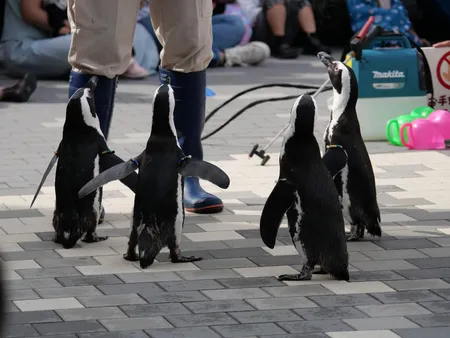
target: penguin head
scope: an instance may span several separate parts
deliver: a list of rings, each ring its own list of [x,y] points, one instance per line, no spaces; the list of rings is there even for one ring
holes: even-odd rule
[[[301,136],[312,135],[314,132],[315,123],[317,118],[317,107],[316,102],[313,97],[308,94],[303,94],[297,98],[293,105],[291,112],[290,121],[290,126],[294,134]]]
[[[64,131],[83,132],[94,128],[97,132],[103,136],[97,114],[94,99],[94,91],[98,81],[97,77],[93,76],[90,79],[84,87],[77,89],[69,99],[66,110],[66,121],[64,127]]]
[[[151,135],[170,136],[177,137],[174,121],[174,115],[175,99],[174,92],[172,88],[168,82],[159,86],[156,90],[153,99],[153,114],[151,124]]]
[[[330,80],[334,90],[335,94],[339,95],[346,99],[346,101],[353,100],[355,104],[358,96],[358,87],[356,77],[352,68],[351,68],[342,62],[336,60],[325,52],[319,52],[318,56],[322,63],[326,66]]]

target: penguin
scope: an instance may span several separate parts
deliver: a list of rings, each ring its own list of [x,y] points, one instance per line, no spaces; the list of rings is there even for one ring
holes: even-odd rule
[[[319,264],[325,271],[338,280],[349,280],[347,244],[345,238],[345,227],[337,190],[330,174],[322,160],[318,143],[314,135],[314,126],[317,114],[317,108],[315,100],[309,94],[304,94],[297,99],[292,107],[289,126],[285,133],[281,148],[279,160],[280,169],[278,181],[269,196],[263,208],[260,220],[260,234],[265,245],[272,249],[275,245],[278,229],[286,213],[289,231],[294,245],[303,261],[303,267],[299,274],[278,276],[278,280],[311,280],[315,265]],[[335,159],[341,163],[346,161],[345,153],[338,149],[335,153]]]
[[[364,237],[365,229],[370,235],[380,237],[382,234],[380,213],[377,199],[375,178],[370,158],[361,134],[356,108],[358,97],[358,84],[354,71],[343,63],[335,60],[328,54],[321,52],[317,56],[326,67],[333,89],[333,100],[330,119],[325,131],[324,138],[326,151],[322,159],[329,169],[338,190],[342,206],[343,215],[351,225],[351,231],[347,235],[347,241],[356,241]],[[332,149],[342,148],[347,153],[347,162],[342,166],[333,163]]]
[[[79,197],[82,198],[106,183],[126,176],[138,168],[138,179],[132,214],[131,226],[127,251],[124,255],[124,259],[131,261],[139,261],[143,269],[153,264],[155,258],[163,247],[168,246],[170,253],[170,258],[173,263],[192,262],[198,261],[203,258],[192,256],[187,257],[181,255],[180,245],[185,215],[183,199],[184,189],[184,182],[183,177],[199,177],[209,181],[224,189],[228,188],[230,181],[226,173],[212,164],[186,156],[179,145],[174,122],[174,112],[175,102],[174,91],[168,82],[158,87],[153,98],[153,110],[150,127],[150,135],[145,149],[139,156],[105,171],[86,184],[79,192]]]
[[[101,237],[96,235],[96,229],[99,219],[102,206],[102,189],[97,189],[83,199],[78,199],[78,190],[103,169],[109,168],[124,161],[115,155],[108,147],[100,127],[96,112],[93,93],[97,83],[97,77],[92,77],[84,88],[78,89],[69,99],[66,110],[66,117],[62,134],[62,139],[41,180],[30,206],[31,208],[38,194],[48,175],[56,163],[55,188],[56,199],[52,222],[55,232],[53,241],[60,244],[67,249],[73,247],[81,237],[82,242],[91,243],[107,240],[107,236]],[[131,173],[130,177],[123,180],[131,187],[136,187],[137,173]]]

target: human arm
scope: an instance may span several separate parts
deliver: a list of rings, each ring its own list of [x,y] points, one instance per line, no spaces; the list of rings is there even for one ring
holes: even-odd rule
[[[47,32],[52,32],[52,29],[49,24],[49,20],[47,12],[41,8],[41,0],[20,0],[20,6],[23,20],[28,24]]]
[[[445,40],[447,41],[442,41],[434,44],[433,47],[438,47],[436,48],[445,47],[450,47],[450,40]]]

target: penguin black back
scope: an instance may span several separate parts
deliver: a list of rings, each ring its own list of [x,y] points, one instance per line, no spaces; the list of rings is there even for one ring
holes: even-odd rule
[[[287,215],[290,235],[297,250],[302,257],[307,256],[302,272],[298,275],[285,275],[278,277],[284,280],[297,280],[310,279],[312,275],[312,270],[316,264],[321,264],[327,272],[339,279],[348,280],[348,256],[345,241],[344,224],[337,191],[329,172],[325,167],[320,156],[320,150],[314,135],[314,127],[317,108],[314,99],[306,94],[299,97],[295,102],[291,112],[290,124],[284,137],[280,155],[280,174],[277,184],[268,198],[262,212],[260,227],[261,236],[265,244],[270,248],[274,247],[278,229],[284,215]]]

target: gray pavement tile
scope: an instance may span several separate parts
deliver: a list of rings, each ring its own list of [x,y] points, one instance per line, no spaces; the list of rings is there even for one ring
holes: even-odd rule
[[[370,330],[384,330],[389,329],[412,328],[418,328],[419,326],[413,322],[404,317],[396,316],[398,317],[392,316],[393,317],[373,318],[349,319],[343,319],[343,323],[344,322],[354,328],[354,329],[363,331]]]
[[[450,284],[441,279],[423,279],[421,280],[412,280],[390,281],[386,282],[389,286],[399,291],[408,290],[413,290],[428,289],[432,290],[437,289],[445,289],[450,288]]]
[[[275,297],[282,297],[301,296],[305,296],[326,295],[332,294],[334,293],[320,285],[310,284],[312,285],[302,285],[279,287],[266,287],[262,289],[267,292],[271,295]]]
[[[202,293],[212,300],[240,299],[264,298],[270,298],[270,295],[259,288],[243,288],[239,289],[229,289],[213,290],[209,290],[201,291]]]
[[[28,324],[23,324],[21,325],[6,325],[4,329],[4,338],[33,337],[39,337],[39,334],[32,325]]]
[[[321,306],[326,307],[356,306],[361,305],[371,305],[382,304],[378,300],[366,294],[351,294],[347,295],[331,295],[317,296],[313,296],[307,297]],[[383,293],[377,293],[373,295],[383,294]]]
[[[191,312],[185,307],[180,303],[163,303],[159,304],[134,305],[124,306],[119,307],[127,316],[132,317],[141,317],[162,316],[169,315],[190,314]]]
[[[18,209],[16,210],[4,210],[0,211],[0,219],[20,218],[39,217],[43,217],[44,215],[40,212],[38,210],[32,209]]]
[[[34,290],[28,289],[30,290],[9,290],[6,294],[6,298],[9,300],[13,301],[20,300],[24,300],[37,299],[41,298]]]
[[[309,300],[305,297],[291,297],[287,298],[271,298],[249,299],[245,300],[255,308],[259,310],[282,309],[308,308],[318,307],[315,303]]]
[[[450,288],[446,289],[444,289],[434,290],[433,292],[441,297],[445,298],[446,300],[450,300]]]
[[[143,331],[142,330],[138,331],[132,330],[134,331],[109,332],[93,333],[87,333],[78,335],[79,338],[148,338],[148,335]]]
[[[424,269],[433,268],[450,268],[450,257],[441,257],[439,258],[426,258],[412,259],[408,259],[408,263],[409,262],[414,265]]]
[[[273,323],[258,323],[256,324],[250,324],[228,325],[212,326],[212,330],[213,329],[218,332],[221,336],[226,337],[243,337],[252,335],[255,336],[259,336],[263,334],[273,335],[286,333],[280,327]]]
[[[147,330],[145,331],[150,337],[155,338],[181,338],[179,337],[188,338],[220,338],[220,336],[208,327],[185,327],[187,328],[163,329],[159,329]],[[109,338],[108,336],[103,338]],[[128,338],[127,336],[123,338]],[[139,336],[135,338],[140,338]]]
[[[182,291],[180,292],[175,292],[153,293],[148,294],[146,293],[142,293],[139,295],[149,303],[169,303],[190,302],[205,301],[209,300],[208,298],[198,291]]]
[[[73,267],[52,267],[48,268],[37,269],[33,269],[15,270],[22,278],[27,279],[32,279],[36,278],[36,279],[56,277],[81,276],[81,273]]]
[[[72,322],[48,323],[34,324],[34,328],[42,335],[61,334],[71,333],[75,333],[98,332],[107,331],[101,324],[96,321],[70,321]]]
[[[400,329],[392,330],[402,338],[422,338],[426,337],[433,338],[448,338],[448,333],[450,329],[450,326],[446,327],[442,327],[422,328],[418,328]]]
[[[430,301],[434,301],[445,300],[430,291],[424,290],[414,290],[412,291],[406,291],[383,293],[375,293],[371,295],[380,301],[385,304],[392,304],[409,303]]]
[[[250,257],[267,256],[271,256],[268,252],[264,250],[260,247],[252,247],[250,248],[243,248],[235,249],[233,248],[227,249],[211,250],[210,253],[213,257],[218,259],[225,258],[235,258]]]
[[[420,269],[405,270],[401,270],[395,271],[399,274],[408,279],[419,279],[442,278],[446,278],[450,277],[450,268],[421,269],[419,268]]]
[[[254,262],[246,258],[226,258],[224,259],[213,259],[203,260],[195,263],[199,268],[203,270],[214,269],[226,269],[246,267],[252,267],[256,266]]]
[[[156,283],[149,282],[147,283],[140,283],[120,284],[116,284],[96,285],[96,288],[106,295],[134,294],[143,293],[149,294],[154,293],[160,293],[165,291],[159,287]]]
[[[229,312],[227,313],[241,323],[260,323],[275,322],[294,321],[298,321],[303,319],[290,310],[286,310],[275,310],[253,311]]]
[[[281,282],[275,277],[252,277],[248,278],[240,278],[218,279],[221,284],[228,288],[236,288],[255,287],[259,287],[282,286],[287,285]]]
[[[62,277],[58,277],[55,279],[65,287],[74,286],[106,285],[113,284],[121,284],[123,283],[119,278],[114,275],[93,275],[89,276],[78,276]]]
[[[353,307],[334,307],[330,308],[322,307],[316,308],[296,309],[292,310],[303,318],[307,320],[317,321],[318,320],[329,320],[347,318],[364,318],[368,317],[367,315]]]
[[[446,301],[423,302],[419,303],[419,304],[427,309],[432,312],[437,314],[444,313],[450,313],[450,301],[446,300]]]
[[[165,318],[174,326],[179,327],[208,326],[225,324],[237,324],[239,323],[226,313],[209,313],[205,314],[198,314],[176,315]]]
[[[148,329],[169,328],[174,327],[166,321],[163,317],[157,316],[152,317],[134,318],[128,318],[106,319],[100,320],[100,323],[110,331],[121,331],[144,330]]]
[[[61,298],[72,297],[95,296],[103,295],[98,289],[93,286],[73,286],[75,287],[54,288],[50,288],[34,289],[39,294],[41,298]]]
[[[216,281],[212,280],[194,280],[190,281],[183,281],[163,282],[159,282],[158,285],[164,290],[168,292],[196,291],[200,290],[204,290],[223,289],[224,287]]]
[[[5,261],[28,260],[33,260],[47,259],[60,258],[62,257],[53,250],[41,250],[39,251],[26,251],[8,252],[4,252],[0,253],[0,257]]]
[[[45,250],[60,249],[61,247],[62,246],[51,241],[41,241],[39,242],[20,242],[18,243],[24,250],[29,251],[40,251]]]
[[[405,279],[404,277],[395,272],[388,270],[384,271],[358,271],[352,272],[350,276],[350,280],[353,282],[362,281],[379,281],[400,280]],[[406,270],[401,270],[404,271]],[[411,270],[414,271],[416,270]]]
[[[11,325],[28,324],[42,323],[53,322],[58,322],[62,321],[60,317],[53,311],[31,311],[29,312],[13,312],[8,314],[7,319],[7,323]]]
[[[96,265],[100,265],[97,261],[90,257],[74,257],[72,258],[51,258],[35,259],[36,263],[37,263],[44,268],[57,267],[68,267],[77,266]]]
[[[403,239],[401,240],[382,240],[377,242],[377,245],[387,250],[410,249],[434,248],[440,247],[434,243],[427,239]]]
[[[280,327],[290,333],[314,333],[344,331],[352,331],[352,328],[345,324],[339,320],[312,320],[310,321],[284,322],[277,323]]]
[[[241,276],[232,269],[212,269],[210,270],[206,270],[178,271],[177,274],[185,280],[198,280],[211,279],[232,278],[236,278]]]
[[[146,301],[137,294],[118,294],[116,295],[106,295],[98,296],[78,297],[77,299],[82,305],[86,307],[105,307],[110,306],[131,305],[146,304]]]
[[[329,338],[329,336],[328,336],[323,333],[309,333],[305,334],[295,334],[275,335],[268,335],[258,336],[261,338]]]
[[[292,265],[301,264],[301,258],[297,255],[288,255],[284,256],[265,256],[253,257],[249,257],[250,260],[259,266],[267,266],[288,265]]]
[[[158,272],[157,274],[149,273],[130,273],[116,274],[117,277],[111,275],[111,277],[120,278],[119,283],[121,279],[125,283],[136,283],[149,282],[172,281],[177,281],[183,279],[176,274],[176,273],[167,271],[169,272]],[[100,284],[116,284],[109,282],[97,283]]]
[[[121,311],[118,307],[99,307],[95,308],[88,308],[70,309],[66,309],[56,310],[57,314],[66,322],[71,321],[76,321],[97,320],[102,319],[123,318],[127,317],[125,313]]]
[[[398,316],[421,315],[427,315],[432,313],[423,307],[418,304],[412,303],[401,303],[399,304],[371,305],[363,306],[356,306],[357,309],[363,312],[371,317],[393,317]]]
[[[10,280],[2,286],[6,290],[21,290],[25,289],[44,288],[57,288],[62,286],[56,279],[52,278],[42,278],[38,279],[18,280]]]
[[[422,327],[431,327],[450,326],[450,315],[449,315],[445,313],[443,314],[419,315],[413,316],[409,316],[406,318],[408,318]]]
[[[251,311],[255,309],[245,301],[240,299],[229,299],[227,300],[205,301],[187,302],[183,304],[187,308],[194,313],[208,313],[221,312],[244,311]]]

